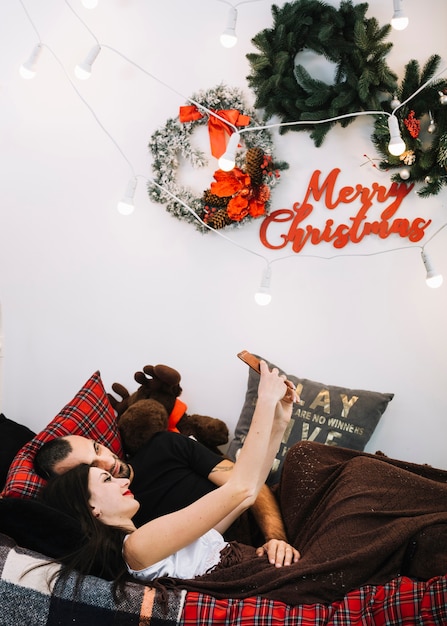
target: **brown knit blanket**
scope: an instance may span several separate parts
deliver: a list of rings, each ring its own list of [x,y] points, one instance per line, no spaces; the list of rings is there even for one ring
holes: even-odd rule
[[[277,494],[290,542],[301,551],[300,562],[288,567],[274,568],[265,557],[257,557],[252,547],[232,543],[221,563],[210,573],[193,580],[176,580],[175,584],[192,591],[197,591],[221,598],[242,598],[255,595],[261,595],[290,604],[321,602],[329,603],[341,598],[348,592],[365,584],[383,584],[400,574],[425,579],[447,573],[447,472],[429,467],[393,460],[381,455],[371,455],[341,448],[301,441],[289,450]]]

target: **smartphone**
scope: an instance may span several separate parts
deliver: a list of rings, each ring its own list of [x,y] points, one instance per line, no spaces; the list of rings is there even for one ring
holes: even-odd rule
[[[260,374],[260,359],[255,356],[246,350],[243,350],[236,355],[254,370],[258,373]]]

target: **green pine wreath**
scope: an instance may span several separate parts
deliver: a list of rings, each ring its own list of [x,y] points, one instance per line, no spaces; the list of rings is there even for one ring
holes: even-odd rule
[[[228,173],[217,170],[214,175],[215,182],[198,197],[190,188],[181,185],[177,180],[181,157],[189,161],[193,167],[200,168],[208,165],[208,159],[204,153],[192,145],[191,140],[196,127],[208,124],[209,114],[202,109],[203,118],[181,123],[179,117],[168,119],[165,126],[152,133],[148,146],[153,158],[152,168],[155,184],[148,182],[148,196],[156,202],[166,205],[166,210],[179,219],[190,223],[203,233],[222,228],[235,227],[268,213],[271,201],[271,190],[278,184],[281,170],[288,168],[288,163],[275,159],[272,135],[267,128],[241,134],[241,147],[236,154],[236,168]],[[236,109],[251,119],[245,128],[261,126],[254,109],[248,106],[241,90],[221,84],[214,88],[201,91],[193,95],[187,104],[193,102],[209,110],[215,111]],[[210,190],[215,186],[219,186],[219,196]]]
[[[393,156],[388,152],[389,132],[386,116],[378,117],[375,122],[372,140],[378,152],[383,159],[378,166],[381,170],[395,170],[390,180],[422,183],[424,185],[416,192],[422,197],[436,195],[447,182],[447,81],[434,79],[441,60],[438,55],[432,55],[421,70],[418,61],[412,60],[406,65],[404,77],[395,95],[396,105],[402,102],[403,106],[396,108],[396,116],[399,121],[401,135],[406,145],[406,150],[401,156]],[[409,98],[430,80],[429,84],[413,97]],[[388,110],[391,111],[391,104],[388,102]]]
[[[282,8],[272,5],[274,26],[258,33],[251,41],[261,52],[246,54],[251,67],[251,74],[246,78],[256,95],[255,107],[264,110],[266,120],[277,114],[283,123],[298,121],[317,121],[367,110],[381,109],[380,102],[384,92],[391,94],[395,92],[397,77],[388,67],[385,58],[393,44],[383,42],[392,27],[388,24],[380,28],[376,19],[365,17],[368,7],[367,2],[353,6],[351,0],[342,0],[339,10],[319,0],[299,0],[285,4]],[[313,78],[302,65],[295,65],[295,56],[305,48],[323,56],[336,64],[335,82],[331,85]],[[316,146],[320,147],[329,129],[337,122],[330,122],[322,124],[281,126],[280,132],[284,134],[287,130],[308,131]],[[354,117],[346,117],[338,122],[344,127],[353,121]]]

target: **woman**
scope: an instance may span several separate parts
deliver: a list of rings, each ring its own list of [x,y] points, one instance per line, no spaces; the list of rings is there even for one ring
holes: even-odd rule
[[[265,362],[261,362],[261,372],[257,403],[249,432],[230,479],[223,485],[182,510],[150,521],[137,529],[131,520],[140,506],[129,489],[129,479],[114,477],[98,467],[79,466],[49,482],[42,495],[46,503],[71,514],[80,520],[87,541],[75,553],[64,559],[66,568],[120,580],[125,578],[126,569],[134,577],[147,582],[162,576],[188,579],[201,575],[219,564],[227,546],[221,534],[253,503],[269,472],[283,435],[291,417],[292,407],[296,397],[293,385],[278,373],[277,369],[269,370]],[[299,552],[284,542],[278,542],[275,551],[269,554],[270,562],[277,566],[287,566],[299,559]],[[258,554],[265,551],[260,548]]]

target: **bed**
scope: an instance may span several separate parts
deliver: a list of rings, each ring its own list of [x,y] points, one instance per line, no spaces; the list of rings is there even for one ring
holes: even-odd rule
[[[42,509],[35,496],[43,481],[34,473],[32,461],[35,452],[44,441],[66,434],[81,434],[98,440],[112,449],[119,455],[123,453],[114,411],[110,404],[99,372],[95,372],[43,431],[37,434],[5,418],[0,423],[0,437],[3,462],[8,468],[0,500],[0,626],[74,624],[78,626],[129,625],[173,626],[177,624],[194,625],[297,625],[342,626],[348,624],[399,626],[407,624],[447,625],[447,573],[422,581],[402,575],[382,585],[368,585],[352,590],[342,599],[330,604],[302,604],[293,606],[258,596],[238,600],[234,598],[217,599],[204,593],[181,590],[160,591],[135,583],[128,583],[125,598],[115,599],[109,582],[90,575],[75,592],[75,581],[70,578],[65,585],[48,585],[48,577],[55,565],[47,565],[48,557],[57,557],[57,552],[76,530],[67,519],[54,519],[51,513]],[[293,382],[301,386],[303,404],[295,416],[294,427],[284,445],[292,445],[294,437],[301,437],[315,423],[325,443],[337,438],[347,445],[343,436],[350,437],[350,448],[363,449],[393,395],[339,388],[296,377]],[[255,399],[256,379],[250,372],[245,401],[230,452],[236,456],[252,412]],[[283,449],[272,471],[272,478],[281,471]],[[343,411],[345,415],[341,430],[337,431]],[[346,412],[346,399],[350,399],[350,411]],[[353,408],[363,402],[357,415]],[[327,415],[329,397],[332,414]],[[336,397],[341,397],[341,406],[337,407]]]
[[[327,605],[320,604],[291,606],[257,596],[240,600],[231,599],[217,600],[208,595],[195,592],[168,592],[167,603],[160,597],[160,593],[142,585],[128,583],[126,600],[117,602],[113,599],[110,583],[91,576],[87,576],[74,600],[72,579],[61,588],[49,591],[46,584],[48,565],[40,568],[22,578],[22,574],[32,566],[46,560],[42,554],[17,546],[14,540],[0,533],[0,626],[24,625],[31,626],[49,625],[104,626],[113,625],[118,626],[145,625],[152,626],[203,625],[224,626],[242,625],[327,626],[364,625],[387,626],[423,625],[430,626],[444,626],[447,622],[447,577],[437,577],[425,582],[417,582],[406,577],[399,577],[382,586],[366,586],[348,593],[343,600]]]

